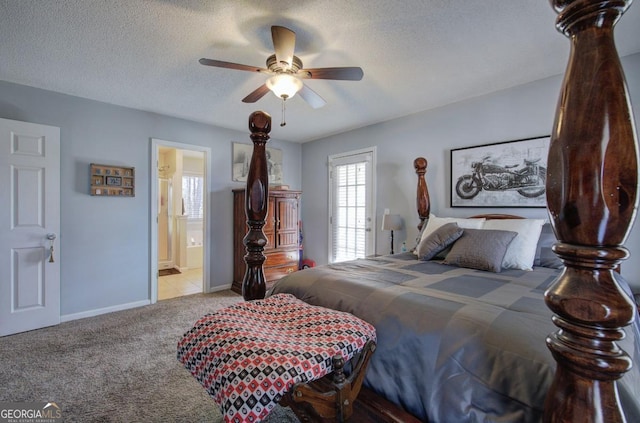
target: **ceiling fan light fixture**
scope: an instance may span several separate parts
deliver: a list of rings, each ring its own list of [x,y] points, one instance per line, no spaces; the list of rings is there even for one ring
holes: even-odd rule
[[[282,73],[270,77],[266,82],[267,87],[279,98],[288,99],[292,98],[302,87],[303,85],[302,81],[294,76],[286,73]]]

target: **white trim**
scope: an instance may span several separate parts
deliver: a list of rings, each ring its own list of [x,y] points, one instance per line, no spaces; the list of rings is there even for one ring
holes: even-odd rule
[[[91,310],[81,312],[77,313],[68,314],[60,316],[61,323],[100,315],[135,308],[151,304],[149,300],[142,300],[135,302],[129,303],[112,306]]]
[[[209,293],[220,292],[220,291],[231,290],[232,286],[232,284],[224,284],[226,285],[222,285],[213,287],[210,288]]]
[[[157,203],[158,189],[157,178],[158,180],[158,171],[157,167],[159,146],[163,146],[183,150],[201,151],[204,156],[204,184],[203,188],[204,194],[203,233],[203,293],[213,292],[209,282],[211,272],[210,263],[212,241],[210,231],[210,196],[209,189],[212,172],[212,151],[210,147],[181,143],[151,138],[150,195],[149,201],[150,205],[150,261],[149,300],[151,304],[157,303],[158,291],[158,260],[157,239],[158,239],[156,218],[158,213]]]
[[[351,156],[355,156],[363,154],[367,154],[371,153],[373,155],[373,159],[375,162],[377,147],[374,146],[360,149],[332,155],[327,156],[330,164],[335,160],[347,158]]]

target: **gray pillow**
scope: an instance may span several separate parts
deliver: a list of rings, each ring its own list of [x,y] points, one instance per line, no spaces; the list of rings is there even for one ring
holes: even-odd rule
[[[444,264],[495,272],[500,272],[502,268],[502,262],[508,247],[512,240],[517,236],[517,232],[509,231],[485,229],[464,229],[462,235],[454,244],[444,260]]]
[[[550,223],[545,223],[542,227],[541,233],[537,245],[533,266],[549,267],[547,268],[560,269],[565,265],[563,263],[559,258],[551,249],[553,245],[557,242],[557,240]]]
[[[463,234],[463,229],[458,226],[457,223],[447,223],[436,230],[422,240],[417,247],[417,255],[420,260],[429,260],[445,249],[459,238]]]

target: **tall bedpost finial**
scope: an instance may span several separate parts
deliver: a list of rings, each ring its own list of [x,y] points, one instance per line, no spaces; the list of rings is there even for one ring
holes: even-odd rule
[[[631,358],[615,343],[625,336],[623,328],[633,321],[635,313],[634,303],[617,283],[619,276],[613,269],[629,255],[623,245],[632,225],[638,206],[638,148],[632,112],[622,69],[614,43],[613,28],[632,0],[551,0],[552,5],[558,13],[557,28],[571,39],[571,53],[559,100],[549,151],[547,177],[547,202],[550,216],[558,241],[553,249],[567,266],[544,295],[547,306],[554,312],[553,321],[559,329],[547,338],[547,344],[558,364],[553,382],[546,398],[544,422],[625,422],[618,397],[615,381],[631,368]]]
[[[418,225],[418,230],[422,230],[423,225],[428,218],[430,213],[430,199],[427,185],[425,177],[428,162],[424,157],[419,157],[414,160],[414,165],[415,171],[418,176],[417,192],[416,197],[417,210],[420,221]]]
[[[243,240],[247,253],[244,257],[247,266],[243,280],[242,289],[242,295],[245,300],[263,299],[266,292],[266,284],[263,266],[265,259],[263,252],[267,242],[263,229],[268,209],[268,169],[266,155],[266,144],[270,138],[269,133],[271,129],[271,116],[265,112],[257,111],[251,114],[249,118],[249,129],[251,133],[250,137],[254,146],[250,164],[245,195],[245,212],[249,229]]]

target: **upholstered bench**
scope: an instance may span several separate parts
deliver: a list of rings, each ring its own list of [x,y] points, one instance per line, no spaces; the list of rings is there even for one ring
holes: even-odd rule
[[[306,304],[289,294],[278,294],[266,299],[244,302],[204,316],[178,342],[178,358],[214,399],[221,409],[226,422],[257,422],[263,419],[284,396],[296,413],[309,411],[321,417],[343,421],[349,418],[355,398],[359,392],[369,358],[375,347],[376,336],[375,328],[368,323],[350,314]],[[322,392],[308,383],[319,380],[334,371],[332,379]],[[349,378],[345,376],[342,369],[344,362],[351,360],[354,356],[358,357]],[[297,407],[304,403],[309,407]]]

